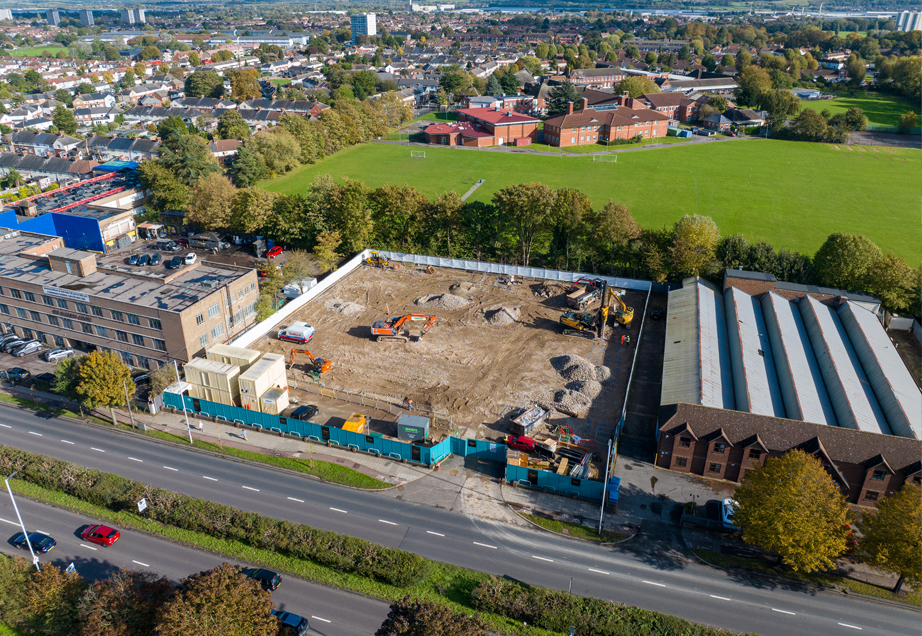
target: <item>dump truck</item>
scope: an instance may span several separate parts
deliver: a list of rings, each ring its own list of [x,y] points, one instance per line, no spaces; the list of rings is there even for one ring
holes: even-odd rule
[[[584,277],[579,279],[572,284],[567,293],[567,305],[578,310],[582,310],[598,299],[605,283],[604,279],[593,279]]]

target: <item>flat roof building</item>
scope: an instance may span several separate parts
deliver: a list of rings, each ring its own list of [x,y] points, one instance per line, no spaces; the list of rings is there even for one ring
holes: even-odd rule
[[[356,14],[351,16],[351,23],[352,45],[354,46],[357,42],[357,36],[364,35],[371,37],[376,35],[376,15],[373,13],[366,13],[364,14]]]

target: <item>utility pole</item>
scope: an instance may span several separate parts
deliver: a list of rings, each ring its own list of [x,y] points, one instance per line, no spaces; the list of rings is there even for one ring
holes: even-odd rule
[[[183,412],[185,417],[185,421],[187,425],[187,430],[190,444],[194,443],[193,442],[191,431],[191,426],[189,420],[187,411],[185,405],[184,399],[184,395],[180,391],[180,398],[182,402],[183,408]],[[178,366],[176,361],[174,358],[174,369],[176,374],[178,384],[180,378],[178,370]]]
[[[5,479],[5,483],[10,496],[20,525],[22,529],[25,541],[32,557],[32,561],[38,572],[40,572],[39,559],[35,554],[30,540],[28,532],[24,524],[9,483],[9,480],[13,478],[18,472],[17,470]]]
[[[606,462],[605,478],[603,484],[602,502],[601,504],[598,534],[600,537],[603,527],[603,519],[606,502],[609,472],[611,461],[611,456],[612,440],[609,439],[608,444],[608,448]]]
[[[132,428],[137,428],[137,427],[133,418],[133,414],[131,409],[129,393],[127,389],[127,383],[123,381],[123,386],[125,391],[126,399],[126,404],[129,414]]]

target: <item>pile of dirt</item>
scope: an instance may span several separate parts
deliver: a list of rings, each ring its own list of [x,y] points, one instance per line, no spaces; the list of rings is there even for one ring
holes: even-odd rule
[[[548,298],[554,297],[565,292],[567,288],[563,284],[547,281],[546,281],[532,287],[533,295],[537,297]]]
[[[575,392],[590,399],[594,399],[600,395],[603,389],[602,383],[592,380],[584,381],[579,380],[575,381],[569,382],[564,387],[571,392]]]
[[[460,296],[466,297],[470,295],[475,289],[475,284],[467,281],[463,281],[458,283],[454,284],[449,287],[449,291],[453,294]]]
[[[564,355],[550,359],[551,364],[563,379],[570,381],[585,381],[606,382],[611,376],[611,371],[608,367],[595,365],[578,355]]]
[[[590,408],[593,399],[580,392],[567,389],[560,389],[562,390],[549,391],[541,395],[535,400],[538,405],[548,410],[560,410],[570,413],[582,413],[586,411]]]
[[[521,312],[519,308],[508,306],[498,305],[485,309],[483,313],[485,322],[490,326],[504,326],[514,324],[520,320]]]
[[[324,307],[329,310],[334,311],[347,316],[355,315],[364,311],[365,307],[357,303],[349,301],[344,301],[339,298],[330,298],[324,303]]]
[[[448,310],[455,310],[464,308],[470,305],[470,301],[462,297],[448,293],[441,294],[430,294],[416,299],[415,304],[421,307]]]

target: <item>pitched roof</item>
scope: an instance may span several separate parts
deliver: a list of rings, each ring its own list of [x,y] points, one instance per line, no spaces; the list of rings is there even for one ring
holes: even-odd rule
[[[460,109],[458,112],[491,124],[498,125],[529,123],[536,123],[539,121],[537,118],[517,113],[507,110],[498,110],[491,108],[473,108],[471,109]]]
[[[563,129],[586,126],[606,125],[610,127],[615,126],[624,126],[653,121],[668,121],[669,117],[661,113],[648,109],[634,109],[626,107],[619,107],[612,110],[596,110],[592,108],[575,111],[571,114],[565,114],[550,118],[545,121],[545,128],[549,125]]]

